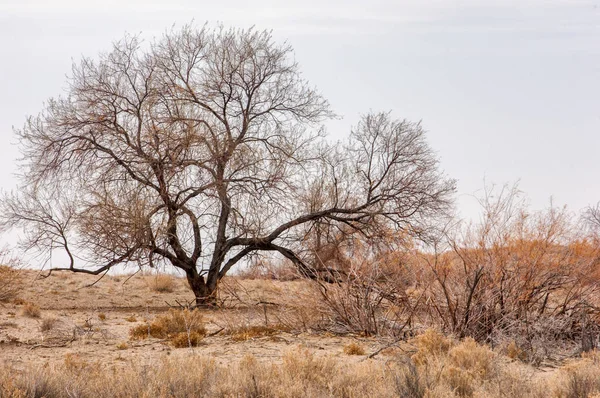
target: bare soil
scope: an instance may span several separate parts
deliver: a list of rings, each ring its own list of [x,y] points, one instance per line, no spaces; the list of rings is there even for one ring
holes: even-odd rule
[[[282,353],[299,346],[307,348],[319,355],[338,357],[345,361],[359,361],[365,357],[345,354],[342,349],[353,341],[361,345],[367,354],[381,348],[381,343],[374,339],[306,332],[298,334],[281,331],[275,335],[254,337],[244,341],[238,341],[225,333],[228,329],[242,325],[258,325],[272,322],[277,308],[305,287],[305,281],[291,281],[239,280],[232,278],[225,281],[220,299],[225,306],[218,309],[206,309],[201,311],[206,323],[207,335],[200,346],[193,348],[174,348],[160,339],[129,340],[129,330],[145,323],[174,306],[191,302],[193,296],[182,278],[175,278],[172,292],[157,292],[152,289],[154,275],[107,276],[99,280],[88,275],[65,273],[54,273],[48,278],[40,279],[35,271],[26,271],[25,284],[17,299],[10,303],[0,303],[0,363],[16,369],[24,369],[31,366],[60,363],[73,356],[92,362],[110,365],[133,363],[150,365],[166,355],[187,355],[192,351],[196,354],[213,358],[220,364],[237,361],[249,353],[261,361],[277,362],[281,360]],[[42,312],[39,318],[24,315],[24,308],[30,303],[37,305]]]

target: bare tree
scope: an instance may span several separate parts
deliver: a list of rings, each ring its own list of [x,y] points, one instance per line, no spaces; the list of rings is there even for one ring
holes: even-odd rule
[[[312,275],[303,244],[318,227],[334,228],[338,226],[373,237],[381,227],[398,229],[410,234],[425,235],[429,218],[447,209],[455,184],[438,171],[436,159],[425,140],[420,124],[392,120],[388,113],[365,115],[346,143],[330,144],[319,124],[333,115],[326,100],[302,78],[289,45],[276,45],[269,32],[185,27],[148,44],[129,36],[114,44],[111,52],[74,64],[66,96],[50,100],[38,116],[29,118],[23,128],[17,131],[24,159],[20,193],[3,197],[2,221],[5,228],[16,226],[27,230],[26,248],[36,248],[49,253],[57,246],[68,251],[68,265],[50,268],[98,275],[118,264],[136,263],[142,266],[171,265],[184,271],[198,305],[212,301],[220,279],[237,263],[260,252],[275,252],[294,262],[305,275]]]

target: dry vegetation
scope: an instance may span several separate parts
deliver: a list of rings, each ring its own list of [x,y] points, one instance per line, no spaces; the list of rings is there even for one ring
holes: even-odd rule
[[[162,293],[169,293],[173,292],[176,288],[176,284],[175,279],[173,276],[165,274],[157,274],[152,278],[150,279],[149,283],[149,287],[152,291]]]
[[[164,339],[169,342],[176,348],[198,346],[206,333],[202,316],[198,310],[172,310],[164,315],[159,316],[151,322],[139,325],[130,330],[130,336],[132,340],[138,340],[153,337],[153,338]]]
[[[0,307],[0,396],[39,397],[188,396],[259,397],[549,397],[564,398],[591,397],[600,394],[600,355],[597,351],[599,314],[598,269],[600,254],[598,235],[576,228],[565,211],[554,209],[530,214],[520,205],[513,191],[485,204],[486,213],[481,223],[448,231],[432,250],[390,237],[373,246],[356,239],[337,240],[335,246],[322,247],[319,257],[327,262],[328,275],[311,280],[292,275],[290,269],[283,269],[281,281],[276,263],[258,262],[241,277],[225,277],[221,283],[216,309],[185,309],[193,299],[182,278],[156,275],[107,276],[92,286],[84,275],[60,274],[39,280],[34,272],[10,270],[11,288],[19,292]]]
[[[305,348],[289,349],[275,363],[262,361],[251,355],[220,365],[216,359],[194,354],[189,354],[176,357],[163,357],[150,367],[128,362],[107,364],[75,354],[66,354],[60,363],[42,367],[29,367],[24,372],[6,368],[0,370],[0,396],[53,397],[174,397],[211,396],[220,397],[325,397],[329,396],[354,397],[589,397],[600,392],[600,357],[594,352],[555,371],[551,378],[533,374],[531,369],[517,362],[510,362],[470,339],[460,342],[451,341],[431,330],[412,342],[416,352],[411,356],[392,352],[386,355],[386,360],[344,361],[329,355],[319,356]]]

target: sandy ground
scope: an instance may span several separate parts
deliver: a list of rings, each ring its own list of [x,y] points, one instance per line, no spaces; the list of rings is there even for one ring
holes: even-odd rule
[[[295,281],[289,282],[230,279],[223,290],[221,300],[226,303],[226,308],[202,311],[208,334],[200,346],[193,348],[173,348],[163,341],[156,339],[132,341],[128,338],[131,327],[143,324],[176,305],[190,302],[193,296],[187,288],[183,279],[177,278],[173,292],[159,293],[151,289],[154,275],[108,276],[89,286],[97,279],[88,275],[56,273],[45,279],[37,279],[35,272],[27,272],[24,287],[16,301],[9,303],[0,303],[0,363],[18,368],[64,362],[66,358],[75,356],[88,362],[112,365],[133,363],[150,364],[167,355],[197,355],[213,357],[219,363],[231,362],[250,354],[263,361],[279,361],[284,352],[302,346],[320,355],[339,357],[349,361],[360,361],[364,356],[349,356],[343,353],[343,347],[352,342],[358,342],[369,354],[382,346],[377,340],[354,337],[342,337],[310,333],[294,334],[283,332],[273,336],[256,337],[245,341],[236,341],[220,330],[246,324],[260,324],[265,316],[272,319],[275,306],[256,303],[280,303],[303,287],[303,282]],[[35,303],[41,310],[40,318],[30,317],[23,314],[27,303]],[[43,330],[44,322],[49,319],[56,319],[50,330]]]

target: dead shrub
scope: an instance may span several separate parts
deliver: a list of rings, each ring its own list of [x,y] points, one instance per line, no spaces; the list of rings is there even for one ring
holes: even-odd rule
[[[130,329],[130,339],[135,340],[144,339],[150,337],[162,339],[167,339],[170,343],[181,345],[184,339],[181,335],[184,335],[190,345],[197,345],[201,339],[206,333],[202,316],[197,309],[191,310],[187,309],[181,310],[177,310],[171,309],[167,314],[159,316],[150,323],[143,324]]]
[[[45,318],[41,320],[40,327],[40,331],[43,333],[49,332],[55,328],[59,322],[58,318],[50,317],[49,318]]]
[[[32,318],[40,318],[41,316],[41,310],[39,306],[34,303],[26,302],[21,310],[22,315]]]
[[[440,333],[432,329],[428,329],[422,334],[416,337],[411,342],[417,347],[417,352],[411,357],[415,364],[420,365],[427,364],[430,360],[447,354],[452,344],[450,340]]]
[[[391,252],[387,245],[380,247],[353,239],[351,247],[346,249],[348,258],[343,263],[343,269],[326,268],[326,272],[317,268],[313,272],[319,276],[315,280],[321,300],[319,308],[327,322],[322,325],[326,330],[336,333],[353,333],[365,336],[383,335],[402,336],[411,325],[422,295],[408,295],[409,286],[414,278],[410,269],[404,262],[409,260],[403,248]]]
[[[150,279],[149,284],[150,290],[155,292],[162,293],[169,293],[173,292],[176,288],[176,282],[175,278],[171,275],[165,274],[156,274]]]
[[[427,390],[422,377],[419,373],[417,368],[410,362],[402,367],[394,373],[394,383],[395,391],[399,397],[412,398],[424,398]]]
[[[419,276],[419,284],[425,287],[426,296],[420,309],[420,314],[428,314],[424,322],[461,338],[471,337],[480,342],[487,342],[495,345],[506,345],[513,340],[521,352],[517,355],[537,364],[557,350],[564,350],[566,344],[580,344],[583,351],[593,349],[600,333],[600,311],[596,301],[600,290],[597,268],[600,258],[600,246],[594,243],[593,238],[583,235],[583,230],[571,221],[570,214],[564,209],[550,208],[540,212],[530,212],[515,186],[497,193],[488,188],[481,200],[484,214],[480,223],[458,226],[434,247],[434,253],[417,253],[424,272]]]
[[[472,396],[476,386],[481,385],[484,380],[489,379],[492,374],[494,355],[490,350],[483,346],[479,345],[471,338],[467,338],[462,342],[449,350],[445,367],[442,373],[442,377],[460,397]]]

